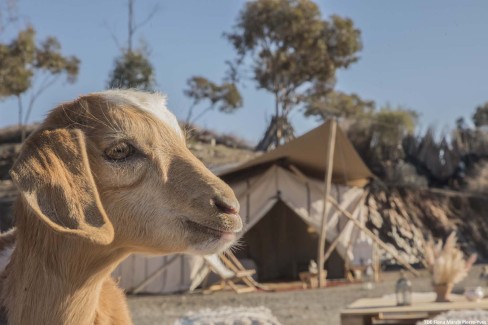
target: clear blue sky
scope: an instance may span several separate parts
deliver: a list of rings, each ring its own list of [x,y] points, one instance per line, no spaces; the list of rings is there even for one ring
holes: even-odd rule
[[[488,1],[425,1],[327,0],[319,2],[324,17],[334,14],[351,17],[361,31],[364,45],[360,61],[338,75],[337,88],[347,92],[355,92],[364,98],[374,100],[379,104],[403,105],[421,113],[421,128],[432,124],[441,130],[454,125],[455,119],[460,116],[470,118],[476,106],[488,100]],[[202,75],[219,82],[226,71],[224,61],[235,57],[232,48],[222,36],[223,31],[229,31],[245,1],[227,0],[181,0],[177,1],[159,1],[160,10],[151,22],[142,28],[136,38],[143,37],[151,47],[151,60],[155,66],[158,88],[169,95],[169,108],[180,118],[185,118],[190,102],[183,94],[187,79],[194,75]],[[126,40],[127,9],[125,0],[19,0],[19,13],[37,29],[40,39],[52,34],[60,40],[64,54],[76,54],[82,61],[78,82],[73,85],[58,84],[47,91],[37,102],[32,120],[39,122],[49,109],[61,102],[72,99],[80,94],[103,90],[118,49],[110,35],[112,31],[123,44]],[[243,90],[244,107],[234,114],[210,113],[198,122],[203,126],[234,134],[254,142],[262,135],[273,108],[272,96],[257,90],[250,81]],[[16,102],[3,100],[0,104],[0,127],[16,123]],[[291,115],[297,131],[301,134],[316,125],[316,121],[303,119],[298,111]],[[140,19],[147,15],[158,1],[152,0],[138,0],[136,4],[136,14]],[[2,35],[2,42],[9,38]]]

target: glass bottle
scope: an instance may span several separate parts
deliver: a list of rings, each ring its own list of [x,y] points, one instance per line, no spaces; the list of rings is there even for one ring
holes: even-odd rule
[[[404,271],[402,269],[400,273],[401,275],[399,279],[396,284],[396,297],[397,305],[400,306],[404,306],[411,305],[412,303],[412,288],[410,280],[407,279]]]

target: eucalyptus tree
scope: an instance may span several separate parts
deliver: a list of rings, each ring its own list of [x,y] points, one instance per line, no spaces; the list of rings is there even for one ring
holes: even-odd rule
[[[242,98],[239,91],[234,83],[226,82],[219,85],[201,76],[195,76],[187,80],[187,89],[184,90],[184,94],[188,97],[192,99],[192,103],[185,121],[188,124],[194,123],[205,114],[211,110],[217,108],[220,112],[229,113],[242,106]],[[195,107],[203,103],[207,103],[205,108],[200,111],[197,116],[193,116]]]
[[[0,99],[12,97],[16,97],[18,105],[18,120],[19,126],[22,130],[22,139],[25,139],[25,126],[28,122],[36,101],[45,91],[56,83],[63,75],[68,83],[73,83],[76,81],[79,71],[80,60],[75,56],[66,56],[61,53],[61,45],[57,39],[51,36],[38,43],[36,41],[36,33],[33,27],[29,27],[24,30],[20,31],[15,39],[8,43],[0,44]]]
[[[158,10],[158,6],[154,7],[148,15],[144,19],[139,22],[136,21],[134,8],[135,0],[128,0],[127,4],[128,12],[127,46],[123,47],[119,46],[121,54],[115,58],[113,70],[109,74],[109,79],[107,83],[107,88],[133,88],[143,90],[154,90],[156,85],[154,67],[149,58],[149,52],[148,48],[144,43],[138,47],[134,47],[134,37],[137,31],[153,19]],[[115,42],[118,44],[116,37]]]
[[[232,31],[225,34],[238,55],[233,64],[238,67],[250,67],[251,72],[249,78],[255,83],[257,88],[270,92],[274,98],[274,112],[271,122],[277,124],[274,128],[274,132],[266,132],[265,137],[272,137],[272,141],[263,138],[261,142],[270,146],[257,148],[268,151],[271,145],[278,146],[282,142],[283,130],[289,128],[290,121],[288,119],[290,112],[300,107],[311,96],[325,95],[333,89],[337,70],[347,68],[359,59],[358,53],[362,48],[360,32],[354,25],[351,19],[333,15],[328,19],[323,18],[318,6],[314,2],[307,0],[257,0],[248,2],[240,13]]]

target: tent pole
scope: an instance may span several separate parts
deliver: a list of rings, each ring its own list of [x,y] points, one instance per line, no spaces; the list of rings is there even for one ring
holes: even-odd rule
[[[347,220],[346,224],[343,227],[337,235],[333,242],[330,245],[324,255],[324,264],[328,259],[337,246],[340,240],[342,235],[343,235],[347,228],[352,222],[351,220]],[[362,204],[365,196],[366,196],[364,192],[362,195],[355,205],[355,208],[357,208],[359,204]]]
[[[348,220],[345,225],[344,227],[339,233],[334,240],[330,245],[324,255],[324,263],[327,262],[328,259],[337,246],[340,240],[342,235],[351,222],[352,221]]]
[[[335,208],[342,212],[342,214],[354,223],[354,225],[360,229],[383,249],[387,252],[391,254],[394,258],[415,276],[419,276],[419,272],[416,270],[403,258],[393,249],[386,244],[372,232],[364,226],[358,221],[353,217],[351,213],[341,207],[334,199],[329,197],[329,200]]]
[[[391,248],[387,245],[378,237],[375,234],[365,227],[358,221],[353,217],[351,213],[341,207],[333,198],[329,197],[329,200],[342,214],[344,216],[351,220],[354,224],[358,228],[375,242],[377,243],[379,247],[389,253],[401,264],[415,276],[419,276],[418,271],[411,267],[409,263],[398,254]],[[305,182],[307,182],[307,179],[305,175],[293,165],[290,165],[290,169]],[[317,190],[321,190],[318,186],[314,186]]]
[[[327,150],[327,157],[326,174],[324,180],[324,202],[321,225],[320,237],[319,237],[317,262],[318,266],[318,287],[320,288],[324,285],[322,281],[324,273],[324,254],[326,238],[329,207],[329,200],[332,176],[334,151],[335,147],[336,129],[337,123],[335,119],[331,119],[331,124],[330,128],[328,145]]]

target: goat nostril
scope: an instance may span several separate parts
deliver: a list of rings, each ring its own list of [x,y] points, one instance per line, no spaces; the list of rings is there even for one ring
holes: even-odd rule
[[[216,197],[212,199],[215,206],[215,207],[223,213],[234,214],[238,214],[239,210],[239,203],[236,201],[232,201],[224,199],[219,197]]]

